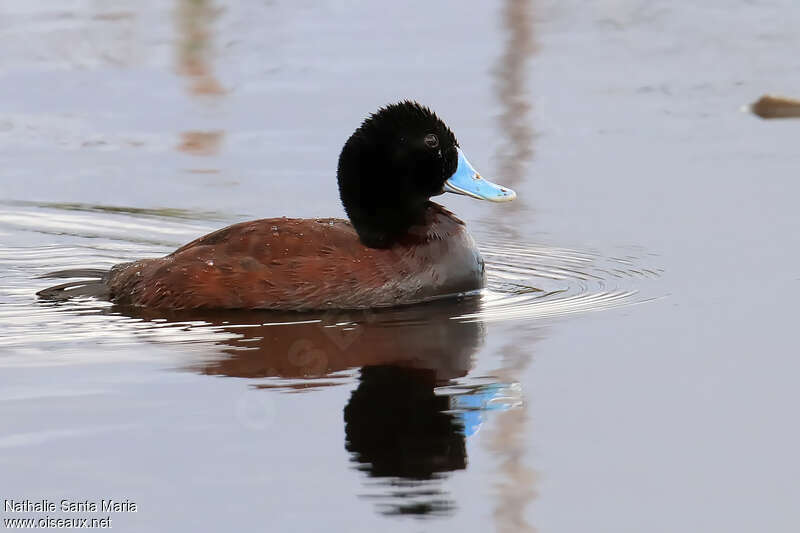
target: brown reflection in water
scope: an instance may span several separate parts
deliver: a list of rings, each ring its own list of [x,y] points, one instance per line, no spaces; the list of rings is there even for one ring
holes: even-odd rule
[[[524,460],[527,450],[525,441],[529,419],[528,412],[525,408],[509,410],[498,414],[494,421],[489,437],[488,447],[499,460],[498,477],[495,486],[497,497],[493,515],[499,532],[519,532],[534,531],[534,527],[525,520],[525,510],[537,494],[535,489],[536,475],[533,469],[526,465]],[[515,344],[504,349],[503,367],[496,371],[497,379],[512,380],[522,374],[530,362],[530,354],[527,349]]]
[[[223,95],[225,91],[215,75],[212,67],[214,22],[221,10],[209,0],[178,0],[175,12],[178,36],[176,40],[177,54],[177,72],[189,80],[188,91],[193,96],[217,97]],[[185,153],[198,156],[216,155],[220,149],[224,134],[222,130],[206,131],[191,130],[182,132],[177,149]]]
[[[177,49],[178,72],[189,79],[190,83],[189,87],[191,92],[198,95],[218,95],[224,93],[224,89],[214,74],[211,64],[213,27],[213,23],[218,15],[219,9],[213,6],[211,0],[178,0],[176,15],[179,38],[177,42]]]
[[[179,150],[193,155],[214,155],[218,153],[225,133],[221,131],[187,131],[181,133],[181,141],[178,147]]]
[[[497,175],[499,181],[513,188],[523,180],[527,163],[533,155],[533,133],[529,124],[530,106],[526,83],[528,61],[535,51],[533,31],[532,0],[506,0],[502,12],[502,22],[507,35],[504,51],[494,72],[497,96],[502,108],[499,118],[500,132],[506,139],[496,153],[501,165]],[[525,464],[525,439],[528,432],[528,411],[524,408],[498,412],[488,433],[488,447],[499,460],[498,478],[495,484],[496,498],[493,514],[498,532],[522,532],[535,530],[525,519],[525,511],[536,495],[535,488],[536,476],[534,471]],[[535,341],[521,329],[512,344],[503,348],[503,366],[493,373],[500,380],[511,382],[523,374],[530,361],[530,352],[522,345]],[[519,208],[522,198],[512,203],[499,226],[505,234],[517,239],[517,227],[530,221],[521,220]]]
[[[503,26],[508,32],[503,53],[493,72],[497,94],[502,110],[498,120],[501,133],[508,141],[499,146],[496,156],[500,163],[497,177],[503,183],[513,187],[522,180],[525,167],[533,154],[532,144],[533,133],[529,123],[530,105],[526,88],[527,64],[535,49],[532,32],[532,0],[506,0],[502,14]],[[513,208],[518,202],[512,202],[509,206]]]
[[[244,378],[281,378],[255,384],[256,388],[272,388],[293,391],[339,384],[343,371],[360,367],[358,384],[344,409],[345,445],[356,468],[365,474],[365,498],[372,499],[382,514],[430,516],[451,513],[457,505],[443,488],[444,474],[465,468],[467,463],[464,424],[451,412],[449,396],[436,393],[436,388],[468,374],[475,353],[483,343],[485,332],[483,323],[452,320],[453,316],[480,312],[480,299],[474,298],[462,301],[441,302],[404,308],[376,311],[331,312],[320,314],[260,312],[167,313],[149,310],[114,308],[114,312],[151,322],[154,328],[207,329],[217,341],[217,354],[190,365],[191,370],[208,375]]]
[[[278,378],[297,381],[296,387],[316,386],[322,380],[334,379],[336,373],[351,369],[372,366],[389,366],[433,371],[434,383],[441,384],[467,374],[472,355],[482,343],[484,332],[482,323],[454,321],[451,317],[464,312],[478,312],[480,301],[474,298],[460,302],[445,302],[405,308],[376,311],[332,311],[324,313],[285,313],[265,311],[171,312],[142,309],[114,308],[121,314],[154,322],[154,327],[162,328],[192,322],[194,330],[205,330],[212,333],[221,356],[190,368],[203,374],[250,378]]]

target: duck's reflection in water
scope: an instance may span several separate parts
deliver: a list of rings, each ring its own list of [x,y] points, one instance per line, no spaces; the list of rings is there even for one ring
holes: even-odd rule
[[[343,372],[363,367],[389,366],[430,370],[437,385],[467,374],[472,355],[483,342],[483,323],[452,320],[454,316],[478,313],[480,304],[477,297],[458,302],[441,302],[391,310],[333,311],[322,313],[286,313],[247,311],[229,312],[169,312],[114,308],[115,312],[150,321],[154,327],[163,331],[173,326],[188,334],[175,336],[190,342],[195,338],[204,342],[213,341],[221,357],[212,357],[190,365],[191,369],[204,374],[251,378],[273,378],[258,382],[257,387],[293,390],[337,384]]]
[[[375,480],[367,497],[375,497],[381,510],[384,514],[444,514],[454,509],[454,504],[440,488],[442,474],[467,467],[464,425],[456,416],[447,412],[450,408],[450,397],[435,394],[437,375],[434,369],[408,368],[393,366],[362,367],[359,385],[344,410],[346,445],[359,469]]]
[[[479,298],[382,311],[330,312],[316,315],[278,314],[272,312],[165,314],[143,311],[120,311],[153,322],[154,327],[212,328],[222,355],[191,364],[191,369],[204,374],[260,379],[255,387],[292,391],[332,385],[351,380],[351,369],[359,369],[358,384],[344,409],[345,445],[356,468],[366,474],[364,498],[374,498],[381,513],[388,514],[436,515],[450,513],[456,506],[443,488],[444,473],[467,468],[465,438],[477,429],[483,411],[502,388],[498,384],[454,386],[453,380],[467,375],[474,355],[484,341],[484,325],[479,321],[453,320],[455,316],[480,314]]]

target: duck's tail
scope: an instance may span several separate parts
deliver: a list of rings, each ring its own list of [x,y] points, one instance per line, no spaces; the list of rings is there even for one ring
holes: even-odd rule
[[[46,273],[37,277],[50,279],[61,278],[85,278],[80,280],[68,282],[44,289],[36,293],[40,298],[48,300],[65,300],[76,297],[93,297],[101,299],[107,299],[109,295],[108,280],[109,271],[101,269],[70,269]]]

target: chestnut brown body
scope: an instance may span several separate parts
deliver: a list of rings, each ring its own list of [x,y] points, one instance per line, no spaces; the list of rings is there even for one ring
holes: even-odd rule
[[[375,308],[411,304],[481,289],[485,278],[483,261],[463,222],[437,204],[430,203],[421,222],[389,248],[371,248],[363,245],[350,222],[340,219],[307,219],[273,218],[235,224],[202,237],[161,258],[145,259],[113,266],[106,281],[111,300],[119,304],[162,309],[255,309],[294,310]]]

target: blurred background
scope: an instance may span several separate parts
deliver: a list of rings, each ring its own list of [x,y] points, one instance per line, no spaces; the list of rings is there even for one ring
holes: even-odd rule
[[[0,12],[0,466],[5,498],[130,499],[140,510],[113,516],[118,531],[215,531],[232,527],[281,531],[665,531],[794,532],[800,524],[797,406],[795,331],[798,295],[798,120],[763,121],[739,109],[769,91],[800,96],[800,8],[794,0],[710,0],[700,3],[653,0],[440,2],[149,0],[2,1]],[[480,300],[395,313],[324,315],[305,320],[267,314],[166,317],[121,311],[103,302],[41,303],[33,295],[50,283],[35,276],[64,267],[104,267],[135,258],[164,254],[206,232],[247,218],[343,216],[334,176],[340,147],[364,117],[383,104],[415,98],[443,116],[478,170],[519,193],[509,206],[487,205],[458,196],[440,200],[465,221],[486,257],[490,288]]]

